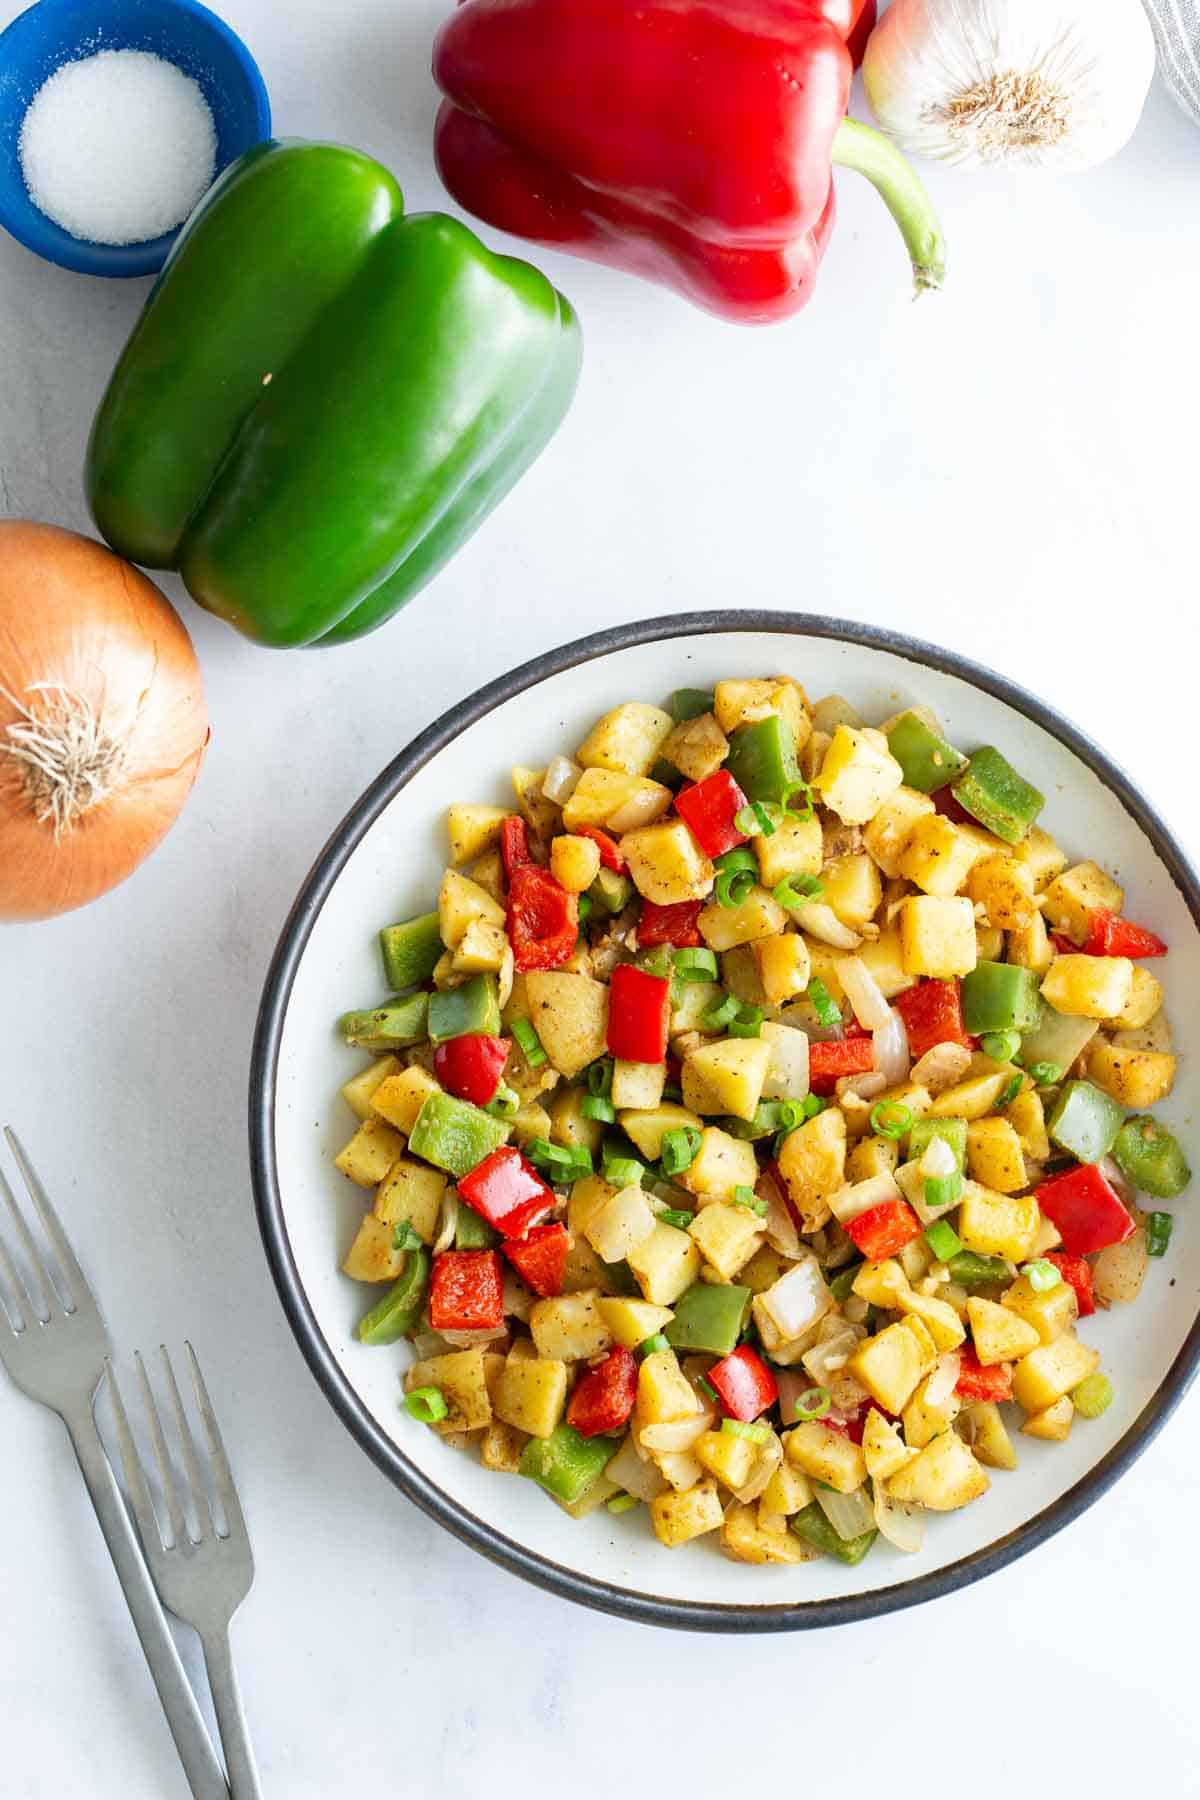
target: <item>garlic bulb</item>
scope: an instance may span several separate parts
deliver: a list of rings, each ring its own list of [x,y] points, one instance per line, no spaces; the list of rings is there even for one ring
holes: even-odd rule
[[[1063,172],[1083,170],[1107,159],[1125,144],[1136,127],[1155,69],[1154,39],[1140,0],[895,0],[870,39],[863,68],[866,95],[881,124],[905,150],[960,164],[1017,164]]]

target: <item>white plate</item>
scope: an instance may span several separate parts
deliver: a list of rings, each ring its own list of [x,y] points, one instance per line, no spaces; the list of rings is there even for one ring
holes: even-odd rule
[[[256,1192],[264,1240],[289,1320],[317,1377],[346,1425],[399,1487],[475,1548],[562,1595],[651,1622],[714,1629],[785,1629],[828,1624],[914,1603],[998,1568],[1075,1518],[1132,1462],[1185,1391],[1200,1356],[1200,1228],[1180,1204],[1168,1259],[1153,1265],[1138,1304],[1087,1320],[1081,1335],[1100,1349],[1117,1397],[1100,1421],[1079,1421],[1065,1445],[1018,1438],[1019,1471],[995,1476],[990,1493],[963,1511],[930,1519],[923,1552],[908,1557],[881,1543],[853,1570],[826,1559],[794,1567],[759,1568],[727,1562],[709,1540],[671,1553],[653,1540],[644,1511],[572,1521],[532,1483],[491,1473],[407,1417],[398,1403],[405,1348],[364,1349],[352,1337],[365,1292],[337,1272],[362,1210],[362,1196],[333,1169],[332,1159],[354,1125],[336,1090],[362,1063],[340,1044],[333,1023],[345,1009],[375,1004],[383,995],[376,935],[380,926],[429,909],[445,860],[444,811],[455,800],[512,802],[506,773],[514,762],[536,767],[578,743],[599,713],[626,699],[660,700],[674,688],[781,671],[797,677],[813,697],[840,692],[873,721],[915,702],[932,706],[958,746],[998,745],[1048,797],[1042,822],[1074,857],[1099,859],[1128,889],[1128,913],[1169,941],[1168,1006],[1184,1059],[1182,1081],[1161,1113],[1178,1127],[1186,1120],[1200,1029],[1185,998],[1200,989],[1200,889],[1181,852],[1146,803],[1098,749],[1041,703],[962,659],[890,634],[800,614],[726,613],[645,622],[587,638],[504,678],[462,704],[405,750],[359,801],[323,852],[287,923],[263,999],[252,1076],[251,1133]]]

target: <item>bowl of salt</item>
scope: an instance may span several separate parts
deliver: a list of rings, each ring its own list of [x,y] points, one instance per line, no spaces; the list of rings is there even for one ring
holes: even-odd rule
[[[222,20],[196,0],[39,0],[0,33],[0,225],[34,253],[71,270],[110,277],[151,275],[160,269],[183,222],[220,172],[253,144],[270,135],[270,105],[261,75],[247,48]]]

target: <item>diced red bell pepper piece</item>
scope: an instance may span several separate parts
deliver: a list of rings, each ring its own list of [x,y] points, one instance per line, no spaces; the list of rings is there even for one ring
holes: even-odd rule
[[[519,867],[531,864],[533,860],[529,849],[527,823],[520,815],[509,815],[502,822],[500,834],[500,848],[505,877],[510,880],[515,870]]]
[[[944,786],[928,797],[932,799],[936,811],[953,823],[970,825],[978,828],[979,822],[959,803],[950,786]]]
[[[837,1081],[843,1077],[871,1072],[873,1065],[873,1039],[868,1035],[828,1042],[811,1042],[809,1053],[809,1078],[812,1092],[820,1097],[834,1094]]]
[[[1103,906],[1091,910],[1089,935],[1082,952],[1090,955],[1144,959],[1166,956],[1169,948],[1162,939],[1142,926],[1123,918]]]
[[[567,1409],[566,1419],[583,1437],[591,1437],[620,1430],[628,1421],[637,1398],[638,1366],[631,1350],[617,1346],[596,1366],[583,1375],[576,1386]]]
[[[568,892],[547,869],[530,864],[515,867],[510,878],[508,900],[507,930],[517,972],[554,969],[568,961],[574,953],[578,935],[578,901],[576,895]]]
[[[1092,1267],[1084,1257],[1055,1251],[1046,1252],[1045,1259],[1058,1269],[1063,1280],[1074,1289],[1078,1304],[1078,1316],[1082,1318],[1094,1314],[1096,1310],[1094,1294]]]
[[[1046,1180],[1034,1191],[1039,1207],[1059,1231],[1067,1255],[1084,1255],[1127,1240],[1136,1230],[1134,1221],[1118,1195],[1096,1164],[1079,1166]]]
[[[1063,934],[1053,932],[1049,934],[1051,943],[1055,950],[1060,954],[1085,954],[1084,946],[1077,944],[1074,940]]]
[[[507,1238],[521,1238],[553,1209],[557,1200],[552,1190],[518,1150],[508,1145],[501,1145],[458,1182],[458,1194],[484,1219]]]
[[[670,980],[650,974],[630,964],[618,964],[613,971],[610,984],[607,1047],[610,1054],[622,1060],[651,1063],[661,1063],[666,1056],[670,1014]]]
[[[958,1395],[970,1402],[988,1401],[999,1402],[1011,1400],[1013,1392],[1012,1366],[1008,1362],[987,1366],[981,1365],[973,1350],[965,1345],[959,1353],[961,1361],[960,1371],[955,1390]]]
[[[527,1286],[540,1297],[556,1296],[561,1293],[566,1263],[571,1245],[570,1234],[560,1221],[533,1227],[522,1241],[507,1241],[503,1246],[504,1253]]]
[[[500,1255],[494,1250],[445,1251],[433,1259],[428,1307],[431,1328],[436,1331],[494,1329],[503,1325],[503,1272]]]
[[[684,820],[701,851],[711,859],[747,842],[746,834],[739,831],[734,822],[736,813],[747,804],[746,796],[726,769],[718,769],[713,775],[677,793],[674,808]]]
[[[706,1378],[717,1393],[727,1416],[743,1422],[753,1421],[778,1399],[778,1385],[769,1367],[751,1346],[742,1344],[711,1367]]]
[[[894,1200],[869,1208],[847,1222],[844,1229],[869,1262],[880,1262],[894,1255],[907,1244],[920,1235],[922,1228],[915,1214],[904,1200]]]
[[[435,1072],[442,1087],[451,1094],[484,1108],[495,1098],[506,1061],[509,1047],[506,1040],[485,1034],[467,1034],[441,1042],[434,1051]]]
[[[861,1444],[863,1439],[867,1414],[873,1402],[869,1402],[849,1413],[832,1410],[823,1415],[818,1422],[827,1428],[857,1444]],[[886,1415],[890,1419],[894,1415]]]
[[[937,1044],[948,1042],[970,1049],[976,1048],[976,1039],[966,1032],[962,1017],[960,984],[958,980],[923,979],[917,986],[898,994],[893,1003],[903,1019],[908,1035],[911,1056],[915,1062]]]
[[[637,927],[638,946],[647,947],[668,944],[678,948],[702,946],[703,941],[696,925],[703,901],[687,901],[662,905],[644,899]]]
[[[853,0],[852,11],[855,19],[846,43],[856,69],[860,66],[864,58],[867,42],[877,22],[876,0]]]
[[[588,825],[579,825],[572,828],[573,835],[588,839],[595,843],[599,851],[602,866],[619,873],[626,870],[627,864],[616,841],[607,833],[599,828]]]

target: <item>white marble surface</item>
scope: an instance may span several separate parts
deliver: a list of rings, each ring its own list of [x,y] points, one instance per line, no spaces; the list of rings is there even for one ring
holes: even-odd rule
[[[618,1773],[630,1793],[726,1794],[758,1764],[825,1792],[840,1782],[916,1794],[932,1764],[967,1774],[978,1799],[1065,1787],[1115,1796],[1154,1767],[1180,1775],[1200,1752],[1187,1587],[1200,1486],[1195,1395],[1130,1476],[1070,1532],[990,1581],[918,1612],[807,1639],[729,1641],[667,1636],[569,1608],[490,1567],[425,1520],[363,1458],[326,1407],[289,1336],[267,1275],[250,1206],[244,1124],[248,1047],[258,994],[278,928],[313,855],[361,787],[411,734],[480,682],[571,635],[652,612],[762,603],[885,621],[952,645],[1044,691],[1142,780],[1197,854],[1194,759],[1196,426],[1195,321],[1200,312],[1200,137],[1157,91],[1131,149],[1101,172],[1073,182],[933,176],[952,243],[951,284],[943,298],[909,306],[899,245],[873,198],[843,178],[841,223],[814,306],[793,325],[757,333],[721,326],[647,286],[561,258],[541,258],[580,307],[588,340],[584,385],[561,439],[437,586],[378,638],[338,652],[286,657],[252,648],[184,603],[206,670],[215,736],[202,782],[177,830],[139,877],[85,915],[0,936],[0,1108],[38,1152],[125,1349],[189,1335],[202,1351],[254,1526],[261,1573],[236,1635],[269,1795],[312,1800],[385,1789],[427,1800],[605,1793]],[[14,1800],[87,1792],[91,1800],[171,1800],[184,1786],[59,1426],[0,1382],[0,1792]],[[391,164],[416,207],[443,204],[428,152],[434,97],[424,71],[440,0],[227,1],[267,73],[280,131],[354,141]],[[48,267],[0,240],[0,511],[86,526],[78,473],[87,422],[144,286],[95,284]]]

